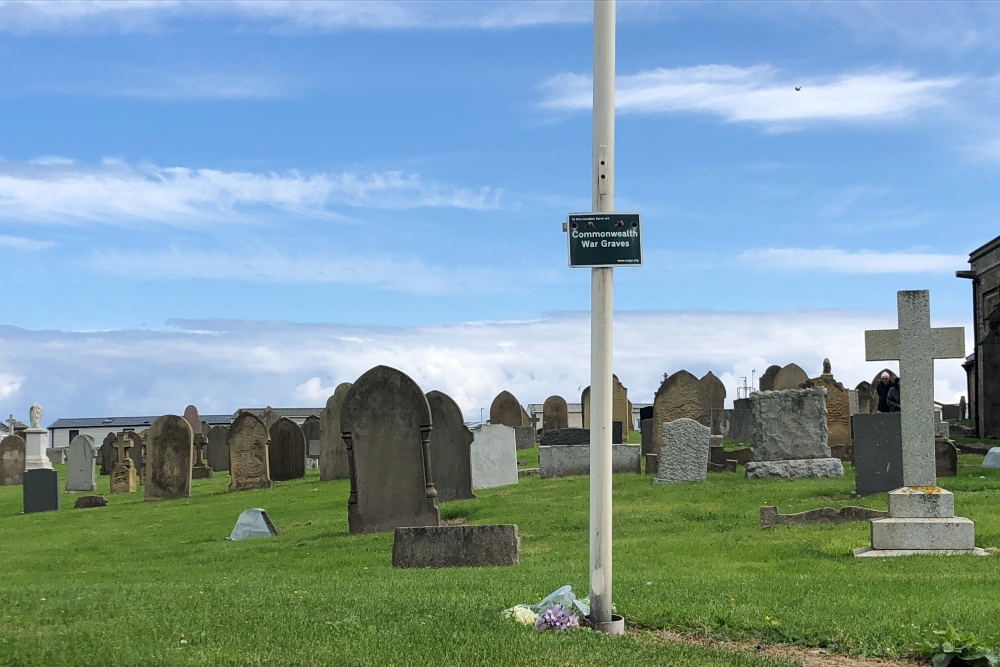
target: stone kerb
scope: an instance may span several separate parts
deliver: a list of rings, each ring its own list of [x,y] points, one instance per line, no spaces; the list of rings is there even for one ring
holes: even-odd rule
[[[492,567],[518,565],[520,553],[520,542],[517,525],[503,525],[404,527],[396,528],[394,536],[392,561],[395,568]]]
[[[652,484],[665,484],[683,482],[702,481],[706,479],[710,450],[710,428],[690,419],[684,418],[662,424],[662,432],[656,477],[652,480]]]
[[[551,478],[569,476],[584,476],[590,474],[590,444],[545,446],[539,448],[539,473],[541,478]],[[612,445],[612,474],[641,474],[641,445]]]

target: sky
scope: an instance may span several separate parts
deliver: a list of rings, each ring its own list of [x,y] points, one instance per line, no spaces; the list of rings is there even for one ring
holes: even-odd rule
[[[32,402],[46,408],[45,424],[62,417],[179,414],[192,402],[205,414],[230,413],[241,407],[322,406],[335,387],[379,363],[398,367],[422,386],[450,393],[472,421],[505,389],[528,405],[558,393],[574,403],[589,381],[590,271],[567,267],[565,215],[590,210],[593,7],[589,2],[0,2],[0,260],[3,270],[0,328],[0,413],[25,418]],[[615,270],[615,370],[634,402],[650,402],[665,372],[714,373],[727,385],[728,403],[771,364],[798,363],[814,378],[829,357],[836,378],[851,388],[888,364],[864,361],[864,330],[895,327],[897,290],[930,289],[933,326],[965,326],[971,354],[971,284],[954,273],[968,267],[968,253],[1000,234],[1000,5],[994,3],[620,2],[617,14],[616,210],[642,213],[645,265]],[[935,362],[937,401],[956,402],[966,387],[960,359]]]

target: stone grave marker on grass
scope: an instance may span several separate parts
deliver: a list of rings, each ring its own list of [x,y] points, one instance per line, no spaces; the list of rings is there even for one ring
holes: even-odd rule
[[[116,433],[110,431],[105,437],[99,449],[99,453],[100,475],[110,475],[115,463],[115,451],[114,446],[116,439]]]
[[[346,446],[343,439],[341,429],[341,415],[344,398],[351,387],[351,383],[342,383],[336,387],[334,393],[327,401],[326,406],[321,416],[321,448],[319,460],[320,477],[321,481],[350,478]]]
[[[472,473],[473,489],[490,488],[518,483],[518,477],[515,432],[513,428],[497,424],[486,424],[474,430],[474,439],[471,449]]]
[[[566,401],[562,396],[554,395],[547,398],[543,404],[543,414],[542,427],[544,431],[568,428],[568,406]]]
[[[351,476],[351,488],[348,503],[349,530],[353,534],[391,531],[398,527],[415,526],[436,526],[440,523],[437,493],[431,474],[430,437],[432,426],[430,407],[420,387],[404,373],[386,366],[377,366],[364,374],[352,385],[344,399],[341,415],[341,427],[348,454]]]
[[[819,388],[778,390],[754,393],[750,396],[754,447],[753,461],[746,464],[746,478],[774,478],[841,477],[844,473],[841,461],[832,457],[827,438],[826,388]]]
[[[490,416],[489,420],[491,424],[498,424],[511,427],[530,426],[524,419],[524,410],[517,398],[512,395],[509,391],[504,390],[495,397],[490,408]]]
[[[193,405],[188,405],[184,412],[184,418],[192,428],[193,438],[194,457],[192,465],[192,479],[203,479],[212,477],[212,470],[206,463],[204,457],[204,451],[208,443],[207,438],[203,430],[205,425],[200,416],[197,408]]]
[[[430,408],[433,427],[430,436],[430,446],[431,468],[439,502],[475,498],[472,486],[471,447],[474,438],[473,433],[465,426],[462,411],[451,397],[441,391],[430,391],[426,397]]]
[[[85,434],[79,434],[70,442],[67,459],[67,471],[66,492],[77,491],[83,492],[96,490],[96,481],[95,458],[96,452],[93,438]]]
[[[903,487],[889,492],[889,518],[871,521],[872,546],[855,550],[855,556],[872,557],[907,555],[917,553],[941,554],[966,553],[985,555],[985,550],[975,548],[974,523],[968,519],[954,516],[954,494],[937,487],[934,434],[933,393],[933,363],[935,359],[964,357],[964,327],[930,328],[929,291],[898,291],[897,296],[898,328],[893,330],[871,330],[865,332],[866,361],[898,360],[901,378],[901,423]]]
[[[116,435],[115,446],[117,453],[116,462],[110,474],[110,494],[117,494],[130,493],[135,491],[137,487],[136,470],[135,465],[128,450],[141,447],[141,440],[138,435],[132,432],[123,432]]]
[[[662,425],[662,440],[657,461],[658,467],[656,477],[652,480],[652,484],[665,484],[683,482],[704,481],[708,470],[710,439],[710,428],[692,419],[682,418]]]
[[[229,469],[231,480],[229,487],[230,492],[264,488],[271,488],[272,484],[269,474],[268,445],[268,432],[261,420],[252,412],[242,411],[230,426],[226,434],[230,464]]]
[[[704,383],[687,371],[682,370],[665,378],[654,395],[652,436],[653,454],[658,454],[662,439],[662,427],[664,423],[684,418],[692,419],[706,426],[711,426],[711,403]]]
[[[163,500],[189,497],[191,491],[193,448],[193,432],[189,423],[182,417],[175,415],[165,415],[155,420],[146,432],[147,444],[145,491],[144,500],[149,501]]]
[[[206,435],[208,440],[207,451],[208,464],[214,472],[225,472],[230,470],[230,458],[229,447],[227,441],[227,432],[228,430],[226,426],[218,425],[209,428]]]
[[[305,439],[301,429],[294,421],[286,417],[281,417],[269,429],[270,442],[269,447],[269,455],[270,477],[272,481],[286,481],[305,477]]]
[[[60,492],[58,471],[50,468],[36,468],[25,471],[22,482],[23,500],[23,510],[25,514],[40,512],[55,511],[60,508]]]
[[[23,438],[17,435],[8,435],[0,441],[0,485],[6,486],[22,484],[25,467],[26,446]]]
[[[320,442],[321,421],[319,417],[315,415],[310,415],[305,420],[300,427],[303,433],[306,446],[306,458],[315,462],[319,461],[321,440]],[[318,464],[313,464],[313,468],[318,467]]]
[[[252,508],[241,513],[230,535],[227,539],[231,541],[237,541],[249,538],[266,537],[276,536],[278,533],[266,511],[261,508]]]

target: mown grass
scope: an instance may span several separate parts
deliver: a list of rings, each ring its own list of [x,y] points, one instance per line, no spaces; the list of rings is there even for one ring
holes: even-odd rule
[[[515,487],[478,491],[478,499],[442,505],[443,519],[465,518],[472,523],[517,523],[523,540],[520,566],[494,569],[396,570],[391,567],[392,534],[352,536],[347,533],[346,481],[321,483],[313,470],[304,479],[275,485],[274,489],[229,494],[226,475],[195,481],[191,499],[145,504],[140,493],[109,497],[110,507],[73,511],[71,493],[58,513],[21,515],[21,488],[0,486],[0,665],[518,665],[651,664],[773,667],[782,663],[758,657],[663,643],[641,633],[618,639],[583,633],[561,636],[536,633],[499,617],[499,611],[516,603],[534,601],[567,582],[586,595],[588,559],[588,478],[524,479]],[[881,560],[853,559],[849,551],[868,542],[867,524],[760,529],[759,506],[777,504],[783,513],[850,504],[884,508],[885,496],[853,501],[851,471],[842,480],[751,481],[731,473],[713,474],[706,483],[652,486],[648,477],[625,475],[615,477],[614,602],[632,628],[663,628],[735,638],[796,643],[867,655],[905,654],[917,632],[952,624],[996,644],[1000,637],[994,614],[1000,588],[1000,559],[923,557]],[[976,521],[978,546],[1000,546],[1000,471],[977,468],[981,457],[961,455],[960,477],[941,481],[956,494],[957,512]],[[225,540],[240,511],[252,507],[266,507],[281,535],[234,543]],[[106,476],[98,491],[107,494]]]

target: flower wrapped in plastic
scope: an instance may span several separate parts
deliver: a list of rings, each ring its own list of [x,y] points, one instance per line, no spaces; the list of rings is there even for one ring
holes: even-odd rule
[[[571,586],[567,585],[555,591],[536,604],[532,605],[521,604],[504,611],[504,616],[512,618],[525,625],[532,625],[540,631],[549,630],[556,630],[560,631],[580,628],[580,616],[585,616],[589,614],[589,606],[585,601],[578,600],[572,591]]]
[[[562,631],[579,628],[579,617],[571,610],[564,610],[558,603],[550,607],[538,616],[535,626],[538,631],[551,630]]]

